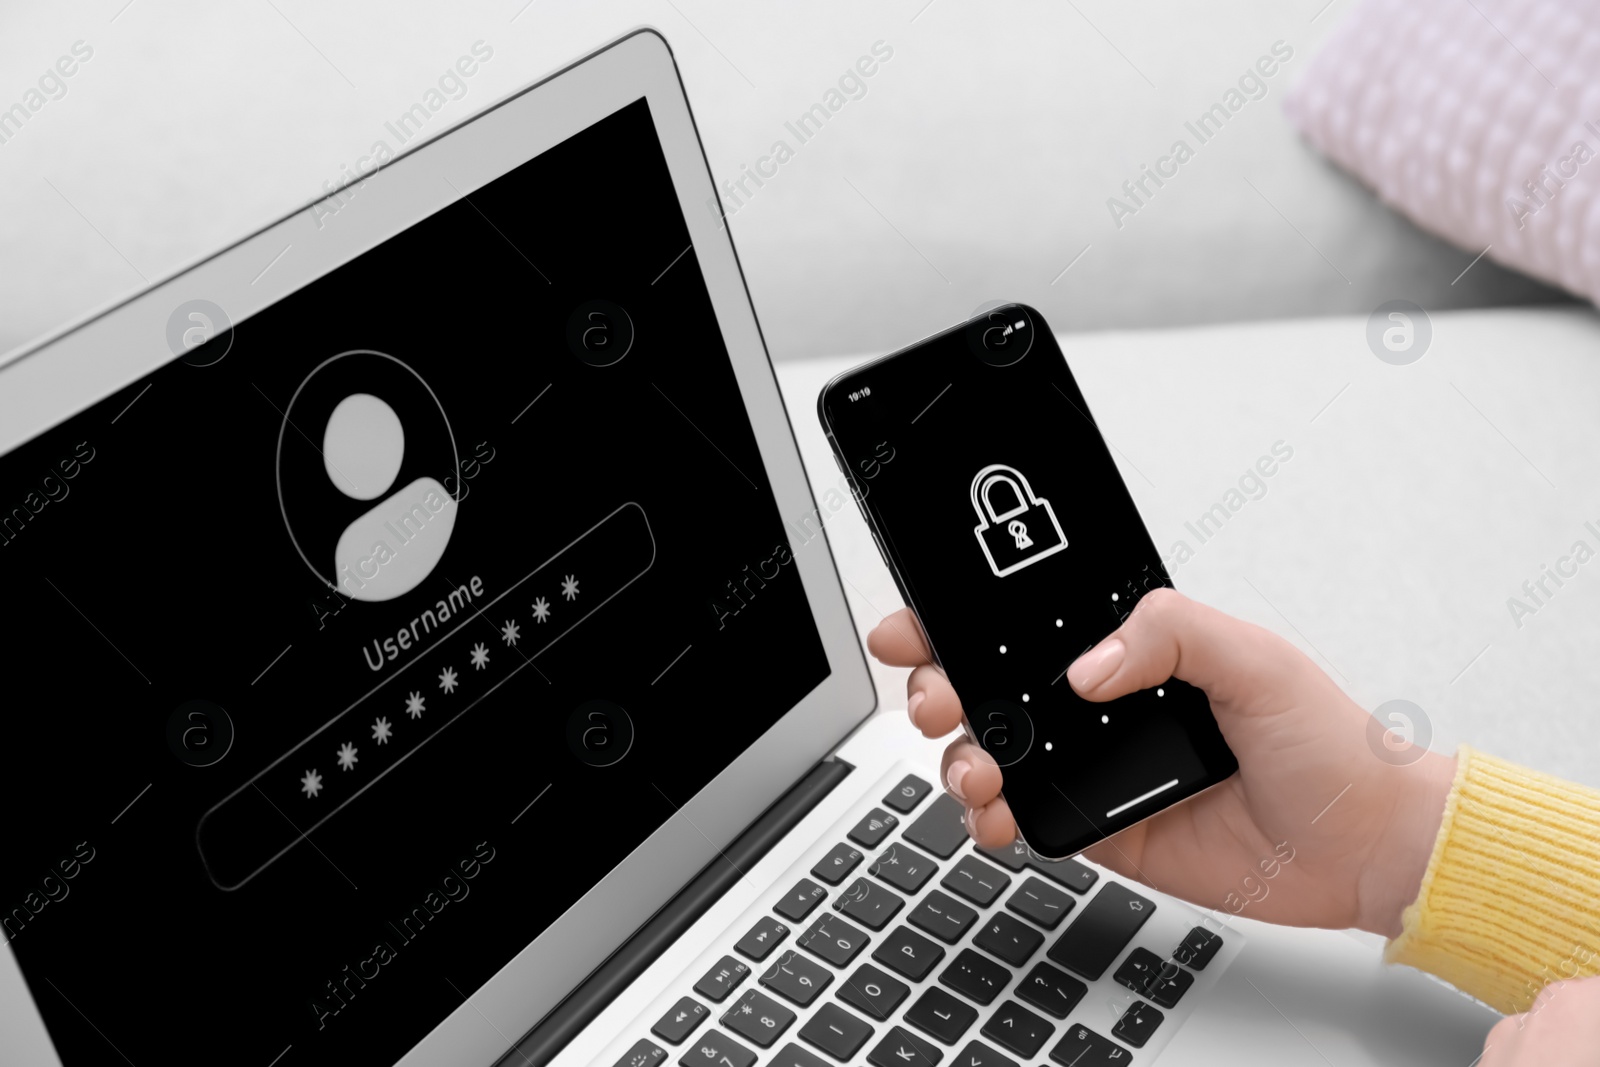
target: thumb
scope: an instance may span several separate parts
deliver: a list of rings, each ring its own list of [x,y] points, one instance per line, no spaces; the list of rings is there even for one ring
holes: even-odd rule
[[[1160,684],[1174,677],[1203,689],[1213,703],[1242,702],[1266,692],[1282,692],[1284,686],[1305,678],[1305,668],[1316,669],[1298,650],[1275,634],[1196,602],[1169,588],[1160,588],[1144,596],[1121,627],[1075,661],[1066,673],[1075,692],[1091,701],[1107,701]]]

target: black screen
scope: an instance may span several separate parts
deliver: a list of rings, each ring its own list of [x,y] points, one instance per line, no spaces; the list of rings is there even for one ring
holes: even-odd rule
[[[821,415],[887,559],[960,698],[976,740],[1004,767],[1004,793],[1027,843],[1043,856],[1064,857],[1230,775],[1236,767],[1201,692],[1179,681],[1096,705],[1077,696],[1063,675],[1072,660],[1115,629],[1147,591],[1171,584],[1088,407],[1043,319],[1033,310],[1014,304],[837,379],[821,395]]]
[[[0,585],[10,615],[5,847],[0,917],[63,1062],[344,1064],[393,1061],[444,1018],[829,674],[825,656],[645,100],[639,100],[7,455],[0,463]],[[358,189],[326,227],[363,209]]]

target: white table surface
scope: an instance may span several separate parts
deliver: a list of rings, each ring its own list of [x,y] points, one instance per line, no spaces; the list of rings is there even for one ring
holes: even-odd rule
[[[1124,476],[1159,549],[1166,554],[1180,537],[1198,550],[1173,576],[1181,591],[1280,633],[1305,651],[1366,708],[1402,697],[1424,709],[1434,749],[1465,744],[1600,788],[1600,717],[1595,714],[1600,668],[1600,560],[1592,560],[1518,627],[1506,602],[1580,538],[1600,553],[1600,541],[1583,523],[1600,522],[1600,315],[1593,308],[1465,310],[1433,315],[1433,345],[1420,361],[1404,368],[1379,362],[1365,344],[1365,316],[1160,330],[1061,335],[1059,340],[1100,425],[1121,457]],[[861,633],[902,602],[854,506],[837,513],[826,529]],[[871,355],[781,362],[777,372],[816,494],[841,480],[814,415],[816,394],[829,378]],[[1184,530],[1280,439],[1295,449],[1260,499],[1248,502],[1202,547]],[[903,709],[905,672],[872,665],[882,709]]]

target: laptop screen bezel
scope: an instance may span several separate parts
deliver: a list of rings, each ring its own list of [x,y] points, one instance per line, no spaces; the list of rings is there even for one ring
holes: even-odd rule
[[[308,203],[268,227],[37,343],[0,359],[0,455],[175,359],[165,340],[170,309],[197,297],[223,306],[237,328],[254,314],[643,96],[648,105],[827,658],[829,675],[628,856],[444,1019],[399,1062],[409,1067],[493,1062],[548,1013],[756,817],[872,712],[877,700],[815,503],[730,236],[715,211],[715,188],[669,45],[656,30],[641,27],[433,137],[368,176],[351,196]],[[15,974],[16,962],[8,947],[3,964],[10,1003],[0,1006],[0,1043],[43,1026]],[[602,210],[602,205],[552,205],[552,210]]]

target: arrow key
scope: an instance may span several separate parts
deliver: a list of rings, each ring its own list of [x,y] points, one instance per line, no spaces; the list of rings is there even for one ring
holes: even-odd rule
[[[677,1045],[696,1029],[708,1014],[708,1009],[690,997],[684,996],[652,1026],[652,1033],[670,1044]]]
[[[901,1027],[890,1027],[885,1037],[868,1055],[868,1062],[877,1067],[936,1067],[943,1055],[937,1047]]]
[[[1114,974],[1114,980],[1163,1008],[1173,1008],[1194,982],[1194,975],[1177,964],[1163,959],[1147,949],[1135,947]]]
[[[1136,1048],[1142,1048],[1147,1042],[1164,1018],[1163,1013],[1143,1001],[1135,1001],[1126,1011],[1112,1029],[1112,1035]]]

